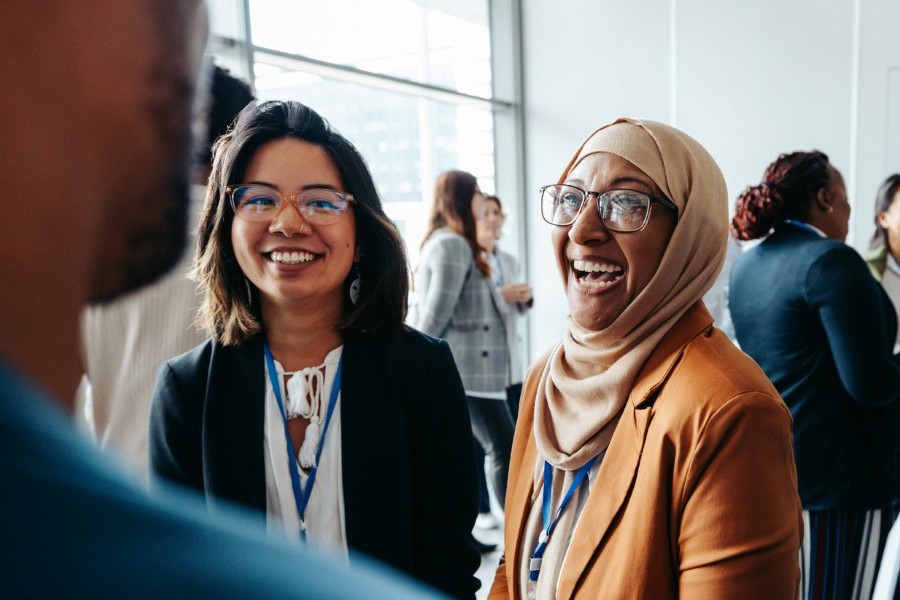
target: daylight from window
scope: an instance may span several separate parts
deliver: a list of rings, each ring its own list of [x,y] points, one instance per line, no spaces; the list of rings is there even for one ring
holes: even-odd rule
[[[249,20],[255,88],[260,99],[296,99],[314,108],[357,145],[370,167],[387,212],[405,237],[413,266],[427,221],[434,179],[441,171],[458,168],[474,173],[485,192],[494,191],[494,118],[488,101],[491,97],[491,49],[487,0],[450,2],[398,0],[372,2],[365,0],[249,0]],[[321,23],[334,23],[335,27],[322,27]]]

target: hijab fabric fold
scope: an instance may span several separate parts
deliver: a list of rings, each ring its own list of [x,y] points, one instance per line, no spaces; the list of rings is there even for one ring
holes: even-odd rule
[[[651,178],[665,195],[678,206],[677,222],[655,275],[638,295],[605,330],[587,331],[568,316],[566,332],[541,374],[535,405],[534,433],[540,456],[555,467],[567,471],[577,469],[608,446],[619,414],[624,407],[641,367],[662,338],[684,313],[710,288],[724,263],[727,237],[727,191],[722,173],[710,155],[698,142],[675,128],[660,123],[622,118],[598,129],[588,137],[569,162],[559,180],[562,184],[572,169],[588,156],[605,151],[629,161]]]

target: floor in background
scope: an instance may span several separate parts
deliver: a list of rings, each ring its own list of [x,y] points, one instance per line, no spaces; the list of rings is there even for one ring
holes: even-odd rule
[[[497,549],[492,552],[482,555],[481,565],[476,575],[481,582],[481,587],[475,596],[479,600],[483,600],[487,598],[502,552],[503,538],[503,523],[498,518],[498,527],[494,529],[482,529],[476,527],[473,531],[476,538],[483,542],[497,544]]]

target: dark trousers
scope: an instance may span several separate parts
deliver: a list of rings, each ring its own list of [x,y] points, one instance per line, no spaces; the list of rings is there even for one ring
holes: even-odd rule
[[[478,513],[487,513],[491,512],[490,501],[485,472],[485,454],[484,450],[473,434],[473,441],[478,494]]]
[[[504,507],[510,457],[514,427],[507,403],[503,400],[467,396],[467,400],[474,437],[488,459],[489,464],[488,473],[494,493],[501,507]],[[479,501],[480,507],[484,505],[484,501]],[[483,458],[480,464],[484,464]]]

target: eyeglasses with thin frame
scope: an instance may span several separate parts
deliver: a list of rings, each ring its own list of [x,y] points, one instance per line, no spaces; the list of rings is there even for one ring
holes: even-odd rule
[[[603,224],[608,230],[623,233],[641,231],[649,221],[651,204],[657,203],[677,212],[677,206],[665,197],[649,195],[641,192],[625,189],[618,189],[605,192],[589,192],[570,184],[557,184],[540,187],[542,216],[547,223],[559,226],[567,226],[574,223],[590,196],[596,196],[598,213]]]
[[[327,188],[309,188],[295,194],[283,194],[268,186],[260,184],[237,185],[225,187],[232,207],[237,216],[248,221],[260,222],[271,221],[281,209],[285,202],[292,202],[304,219],[312,225],[327,225],[337,223],[346,210],[349,204],[355,202],[353,195]]]

